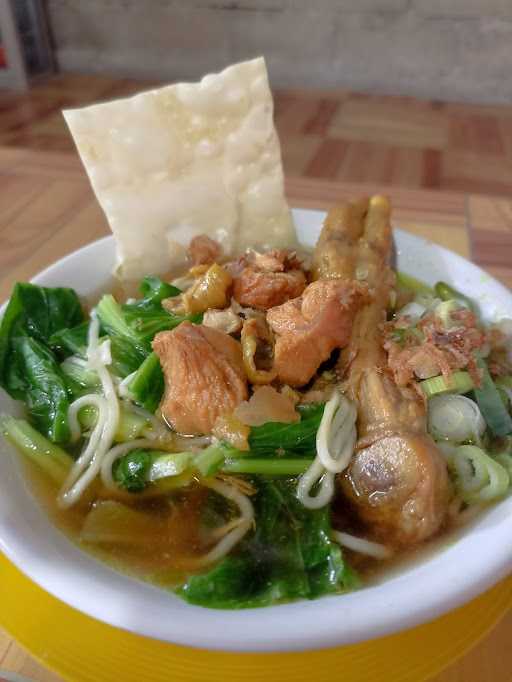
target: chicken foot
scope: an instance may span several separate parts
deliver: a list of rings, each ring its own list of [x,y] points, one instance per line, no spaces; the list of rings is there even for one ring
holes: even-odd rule
[[[358,405],[358,441],[355,454],[349,467],[339,479],[343,493],[358,516],[378,539],[394,546],[407,546],[426,540],[438,531],[445,521],[450,493],[450,488],[445,459],[426,431],[425,406],[417,396],[403,394],[387,371],[387,361],[381,333],[394,276],[388,264],[391,246],[390,203],[384,196],[374,196],[332,210],[327,217],[314,254],[313,276],[322,279],[353,279],[368,283],[373,299],[356,314],[350,340],[340,359],[340,369],[344,372],[346,393]]]

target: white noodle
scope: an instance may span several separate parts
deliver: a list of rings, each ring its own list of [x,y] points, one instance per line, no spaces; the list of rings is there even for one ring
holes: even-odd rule
[[[115,461],[129,452],[141,448],[154,448],[155,444],[153,440],[145,439],[137,439],[126,443],[122,443],[111,448],[106,453],[102,459],[100,473],[102,481],[106,487],[112,490],[118,490],[118,487],[113,478],[112,473],[112,468]]]
[[[98,411],[98,416],[96,424],[90,435],[87,445],[80,456],[71,469],[61,489],[57,498],[59,506],[66,508],[73,504],[75,492],[74,487],[80,477],[91,463],[97,450],[106,421],[107,417],[107,412],[106,403],[103,398],[104,404],[97,403]],[[93,394],[81,397],[82,406],[86,404],[92,404]],[[85,399],[90,399],[90,402]]]
[[[297,496],[300,502],[308,509],[318,509],[327,505],[330,501],[334,493],[334,474],[326,471],[317,456],[313,463],[304,474],[300,477],[297,489]],[[311,491],[318,482],[321,485],[316,495],[311,495]]]
[[[58,503],[61,508],[68,508],[76,503],[100,470],[102,459],[110,448],[119,423],[119,414],[120,410],[114,384],[106,365],[111,363],[110,341],[99,342],[99,322],[93,313],[89,328],[87,354],[87,361],[88,367],[95,370],[99,376],[104,396],[104,405],[97,401],[97,394],[90,394],[82,398],[89,398],[89,404],[94,404],[98,409],[98,419],[84,451],[72,468],[58,496]],[[72,422],[72,429],[76,427],[76,422]],[[81,406],[88,403],[83,399]]]
[[[297,490],[297,496],[300,502],[308,509],[317,509],[329,504],[334,494],[334,486],[335,474],[340,473],[348,466],[353,453],[357,436],[355,425],[357,414],[354,404],[336,390],[330,400],[326,403],[316,439],[317,454],[312,464],[300,478]],[[319,489],[315,496],[311,494],[312,489],[319,483]]]
[[[68,419],[72,442],[76,442],[81,437],[81,427],[78,418],[78,413],[80,409],[86,406],[93,406],[97,408],[98,412],[98,423],[102,418],[103,420],[106,413],[106,402],[104,397],[98,394],[87,394],[77,399],[70,405],[68,413]]]
[[[325,406],[323,415],[316,439],[317,453],[320,461],[326,470],[333,473],[339,473],[347,467],[351,458],[355,441],[355,427],[356,411],[355,406],[336,390]],[[330,450],[334,450],[335,456],[331,454]]]
[[[239,507],[241,514],[238,520],[236,527],[231,530],[205,555],[198,559],[195,563],[198,566],[205,566],[215,562],[226,556],[232,549],[244,536],[250,528],[254,520],[254,511],[253,506],[248,497],[232,486],[215,479],[203,480],[203,485],[213,490],[233,502]]]
[[[382,544],[357,537],[347,533],[333,530],[331,533],[333,539],[339,544],[355,552],[362,554],[381,560],[387,559],[392,556],[391,550]]]

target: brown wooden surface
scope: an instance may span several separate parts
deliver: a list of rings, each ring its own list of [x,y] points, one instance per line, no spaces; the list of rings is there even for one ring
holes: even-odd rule
[[[7,297],[14,281],[28,279],[53,261],[108,232],[102,213],[97,205],[76,155],[6,147],[0,149],[0,301]],[[405,229],[444,245],[480,264],[512,288],[512,200],[454,192],[420,190],[304,178],[290,178],[287,182],[287,193],[291,204],[298,207],[327,208],[335,202],[376,190],[385,191],[391,196],[394,204],[394,224]],[[488,636],[460,661],[435,678],[435,682],[504,682],[512,679],[512,648],[509,643],[512,633],[511,613]],[[0,667],[16,671],[40,682],[54,682],[60,679],[37,664],[5,634],[0,633]]]
[[[419,100],[414,98],[355,93],[342,90],[319,90],[289,89],[274,91],[275,119],[282,147],[285,172],[290,176],[358,182],[377,182],[393,186],[504,194],[512,193],[512,105],[479,105]],[[40,82],[25,93],[0,91],[0,146],[74,152],[74,146],[61,114],[62,109],[125,96],[159,85],[153,82],[115,78],[105,75],[60,74]]]

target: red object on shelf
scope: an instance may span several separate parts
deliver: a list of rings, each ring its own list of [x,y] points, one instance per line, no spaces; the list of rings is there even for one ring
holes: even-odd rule
[[[0,44],[0,68],[8,66],[7,65],[7,64],[5,52],[2,46]]]

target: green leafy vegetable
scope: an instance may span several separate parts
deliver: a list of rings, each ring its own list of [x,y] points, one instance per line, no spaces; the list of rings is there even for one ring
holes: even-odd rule
[[[113,373],[120,378],[124,378],[138,369],[143,361],[145,354],[141,352],[140,348],[123,337],[110,336],[112,364],[111,367]]]
[[[181,293],[180,289],[168,283],[163,281],[159,278],[154,276],[146,276],[140,283],[139,289],[143,297],[142,302],[149,303],[159,303],[164,299],[177,296]]]
[[[475,387],[474,391],[477,402],[481,412],[489,428],[494,435],[498,437],[502,437],[512,433],[512,419],[505,406],[490,374],[485,361],[479,358],[477,362],[478,366],[482,373],[481,387]]]
[[[199,316],[180,316],[169,313],[161,305],[162,300],[179,294],[180,290],[154,277],[146,277],[142,282],[140,288],[145,298],[122,305],[118,304],[112,295],[108,294],[103,296],[96,309],[103,328],[107,334],[125,339],[138,348],[144,356],[150,353],[150,343],[155,334],[160,331],[171,329],[187,319],[195,322],[199,320]]]
[[[314,403],[307,405],[299,406],[298,410],[301,415],[301,421],[289,424],[274,422],[270,422],[257,427],[252,427],[249,439],[251,453],[260,457],[274,457],[277,453],[286,454],[309,455],[314,454],[316,450],[316,436],[323,413],[324,404]]]
[[[16,384],[16,393],[25,400],[31,419],[38,430],[54,442],[62,443],[68,441],[70,435],[67,415],[69,406],[67,386],[55,357],[47,347],[35,339],[28,337],[23,337],[15,340],[15,364],[11,366],[12,374],[9,379],[8,385],[12,387]]]
[[[82,389],[88,389],[97,390],[101,385],[101,383],[97,372],[87,367],[84,360],[76,356],[73,355],[68,357],[61,363],[60,367],[66,378],[67,378]]]
[[[128,389],[133,400],[150,412],[154,412],[160,403],[164,389],[164,379],[163,374],[158,356],[153,351],[143,362],[137,370],[129,384]]]
[[[113,370],[118,376],[125,377],[134,372],[136,373],[128,388],[134,400],[146,409],[152,412],[156,409],[162,397],[164,386],[164,380],[158,357],[151,351],[151,341],[158,332],[173,329],[186,319],[196,323],[203,318],[199,315],[180,316],[169,313],[161,305],[161,300],[180,294],[179,289],[155,277],[145,277],[140,286],[140,290],[144,297],[134,302],[121,305],[110,295],[103,296],[96,309],[103,329],[111,339]]]
[[[30,459],[48,475],[57,485],[62,485],[72,465],[72,459],[65,451],[49,441],[37,431],[25,420],[19,419],[6,415],[0,415],[0,431],[5,437],[10,442],[24,455]]]
[[[116,432],[114,436],[114,441],[118,443],[128,442],[145,435],[146,430],[151,429],[151,422],[143,416],[133,411],[121,404],[119,424]],[[78,415],[79,422],[82,428],[88,430],[92,430],[96,424],[97,420],[97,410],[95,406],[90,405],[86,405],[79,410]]]
[[[46,345],[54,333],[64,328],[74,326],[82,322],[84,317],[80,302],[76,294],[72,289],[64,288],[47,288],[28,283],[16,283],[0,326],[0,384],[4,385],[5,378],[11,358],[13,340],[22,337],[30,337]]]
[[[131,452],[114,462],[113,471],[113,478],[120,487],[134,493],[142,491],[147,486],[147,477],[152,461],[151,454],[146,450],[137,449]]]
[[[142,342],[147,346],[158,332],[169,330],[173,329],[184,321],[188,320],[194,323],[200,323],[202,319],[202,315],[187,315],[181,316],[170,313],[166,311],[159,305],[159,309],[141,308],[136,304],[126,304],[121,307],[126,321],[138,335]]]
[[[83,320],[83,312],[78,297],[73,290],[65,288],[46,288],[30,284],[17,283],[14,288],[0,327],[0,384],[12,397],[26,402],[32,419],[40,431],[55,442],[64,442],[70,437],[67,422],[68,396],[67,383],[55,358],[48,346],[49,340],[54,333],[67,326],[74,326]]]
[[[259,478],[254,481],[259,490],[253,500],[256,516],[256,530],[247,540],[243,541],[237,550],[205,574],[192,576],[177,592],[189,602],[214,608],[243,608],[261,606],[301,598],[313,598],[324,594],[340,592],[357,586],[357,578],[344,561],[340,548],[329,539],[331,529],[328,509],[312,510],[305,509],[295,497],[296,480],[277,481]]]
[[[136,370],[140,365],[144,356],[144,352],[130,340],[120,335],[109,336],[111,344],[112,368],[113,373],[120,378],[124,378]],[[52,335],[50,339],[50,344],[54,351],[61,357],[76,356],[85,360],[88,340],[89,321],[70,329],[64,329]]]
[[[203,315],[176,315],[164,309],[161,304],[162,300],[179,295],[181,291],[177,288],[153,276],[144,277],[139,289],[143,295],[142,299],[122,306],[122,311],[128,324],[136,331],[140,339],[145,343],[149,343],[158,332],[175,328],[183,321],[188,320],[194,323],[200,323]]]
[[[85,360],[88,338],[89,322],[84,322],[75,327],[61,329],[53,334],[49,339],[49,345],[60,357],[65,358],[73,354]]]
[[[135,329],[128,322],[121,306],[111,294],[106,294],[100,300],[96,307],[96,311],[102,326],[103,331],[112,337],[117,337],[131,344],[139,353],[143,360],[150,351],[148,343],[144,341]]]
[[[136,449],[115,461],[113,468],[113,478],[121,488],[133,493],[142,492],[151,482],[158,485],[163,482],[162,491],[172,486],[166,486],[169,479],[176,479],[177,485],[189,483],[189,477],[181,479],[177,478],[189,469],[193,456],[191,452],[170,453],[165,451]]]

